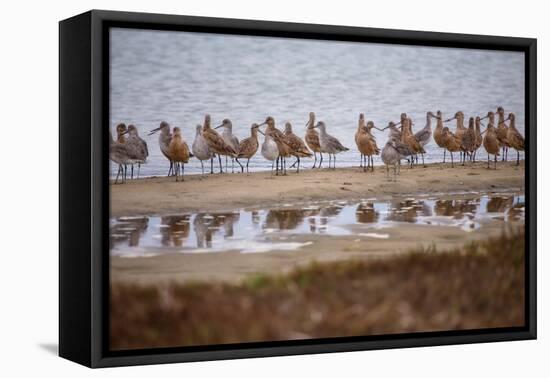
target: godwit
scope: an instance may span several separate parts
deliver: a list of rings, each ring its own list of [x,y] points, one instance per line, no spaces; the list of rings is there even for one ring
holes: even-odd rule
[[[285,141],[289,146],[291,150],[291,154],[297,158],[296,162],[289,168],[292,168],[297,163],[297,172],[299,172],[300,164],[300,157],[311,157],[311,154],[305,144],[298,136],[294,134],[292,130],[292,126],[290,122],[286,122],[284,135],[285,137]]]
[[[204,166],[203,161],[210,159],[212,163],[213,153],[211,152],[205,139],[202,135],[202,127],[200,124],[196,126],[196,135],[192,145],[192,152],[195,157],[200,160],[202,173],[204,176]],[[211,172],[213,169],[212,164],[211,165]]]
[[[499,118],[496,130],[496,134],[499,142],[502,148],[502,161],[507,161],[507,156],[509,145],[507,138],[508,129],[505,122],[504,113],[504,109],[501,107],[497,107],[497,113]]]
[[[373,122],[369,121],[365,126],[364,123],[364,117],[362,123],[360,118],[361,129],[356,133],[356,141],[357,147],[361,155],[361,165],[363,169],[365,173],[369,166],[371,167],[371,171],[374,171],[373,160],[372,156],[380,154],[380,150],[376,144],[375,137],[371,134],[370,130],[375,127]]]
[[[128,151],[127,153],[126,145],[122,143],[116,142],[114,140],[111,132],[109,132],[110,138],[109,158],[118,165],[118,170],[117,175],[115,180],[115,184],[119,183],[118,182],[119,175],[122,174],[121,184],[125,182],[126,168],[129,158]]]
[[[344,151],[348,151],[349,149],[341,144],[338,139],[330,135],[326,131],[326,126],[324,122],[320,121],[316,124],[315,128],[319,128],[320,132],[319,139],[320,140],[321,152],[329,153],[329,170],[331,163],[331,154],[334,160],[333,167],[335,169],[336,154]],[[319,167],[321,167],[322,161],[322,157],[320,162]]]
[[[275,162],[279,157],[279,149],[277,144],[274,140],[271,134],[265,133],[258,129],[259,132],[265,136],[264,141],[262,144],[261,153],[263,157],[269,161],[272,161],[271,176],[273,175],[273,170]]]
[[[146,141],[139,137],[137,128],[133,125],[129,125],[127,131],[126,131],[129,135],[126,141],[127,149],[130,157],[130,161],[128,161],[132,164],[131,173],[131,177],[133,180],[133,170],[134,164],[138,164],[138,171],[137,178],[139,178],[140,168],[141,164],[145,163],[148,156],[148,147]]]
[[[215,130],[211,128],[211,117],[207,114],[205,117],[203,128],[203,134],[202,134],[206,141],[211,152],[217,154],[218,156],[220,173],[223,173],[221,159],[221,155],[227,156],[228,155],[232,157],[237,157],[237,151],[235,151],[231,145],[227,144],[224,140]]]
[[[454,152],[462,152],[460,139],[454,134],[450,131],[448,127],[444,127],[442,133],[443,143],[446,149],[450,152],[451,158],[451,166],[454,167],[453,151]]]
[[[405,119],[401,121],[402,129],[402,134],[401,141],[409,146],[413,152],[417,162],[419,161],[417,156],[419,153],[423,155],[425,151],[422,146],[413,134],[412,131],[412,122],[409,118],[405,118]],[[413,156],[411,156],[411,163],[410,165],[412,169],[414,160]]]
[[[168,147],[170,143],[172,136],[169,125],[166,121],[162,121],[159,127],[150,131],[148,135],[152,135],[160,130],[159,139],[159,146],[162,153],[169,161],[170,163],[169,171],[167,176],[173,175],[173,163],[168,153]]]
[[[483,145],[487,153],[487,161],[488,163],[487,168],[490,169],[490,154],[494,155],[494,169],[496,169],[497,156],[499,155],[500,145],[497,135],[496,131],[491,120],[487,126],[487,127],[483,141]],[[489,117],[492,118],[494,117]]]
[[[281,163],[281,167],[283,171],[283,175],[286,175],[286,157],[290,156],[291,150],[290,146],[286,142],[284,134],[280,130],[275,127],[275,122],[273,117],[268,116],[265,121],[258,126],[267,125],[265,135],[271,137],[277,145],[279,152],[276,164],[276,174],[278,174],[279,166],[279,159]]]
[[[365,132],[366,132],[366,123],[365,118],[363,113],[360,113],[359,116],[358,125],[354,138],[355,138],[355,142],[361,155],[360,160],[360,168],[363,167],[364,154],[360,151],[359,140],[360,136]]]
[[[525,151],[525,142],[524,137],[520,134],[515,125],[515,113],[509,113],[508,119],[510,120],[510,124],[508,128],[507,135],[506,139],[510,147],[516,149],[517,153],[517,165],[519,165],[519,151]]]
[[[172,139],[169,145],[168,151],[172,161],[174,162],[174,166],[176,181],[177,183],[179,176],[181,166],[181,171],[182,181],[184,181],[184,164],[188,163],[190,155],[189,147],[184,140],[181,134],[181,131],[179,127],[174,127]]]
[[[457,123],[456,126],[456,130],[455,134],[452,134],[457,138],[458,138],[459,143],[461,143],[463,134],[465,133],[467,129],[464,125],[464,114],[461,110],[455,113],[455,115],[451,118],[444,121],[447,122],[456,119]],[[461,161],[463,157],[463,152],[461,151],[460,150]]]
[[[314,152],[314,164],[312,168],[316,168],[317,158],[317,154],[318,152],[322,160],[322,157],[318,131],[317,133],[314,127],[315,125],[315,113],[310,111],[309,116],[309,120],[306,124],[306,128],[305,141],[310,150]]]
[[[226,144],[230,145],[238,154],[239,150],[239,141],[236,136],[232,134],[232,122],[228,119],[223,119],[222,124],[214,128],[217,129],[223,127],[224,129],[221,135]],[[232,173],[234,173],[234,159],[232,156]],[[226,154],[226,173],[228,169],[227,166],[227,160],[228,158]],[[241,169],[243,168],[241,165]]]
[[[255,123],[251,127],[251,136],[241,141],[239,145],[239,152],[237,161],[241,167],[241,171],[244,172],[244,168],[238,160],[238,158],[246,158],[247,160],[246,168],[248,174],[249,170],[249,161],[252,156],[257,152],[259,144],[258,141],[258,134],[257,136],[259,125]]]
[[[482,145],[483,139],[481,129],[481,119],[478,115],[475,120],[475,148],[473,154],[473,161],[475,164],[475,160],[477,152],[477,151],[480,147]]]
[[[437,116],[430,111],[426,115],[426,125],[420,130],[413,135],[423,150],[420,152],[422,157],[423,165],[425,168],[424,157],[425,152],[423,147],[428,144],[430,140],[432,135],[431,122],[431,117],[437,118]]]
[[[463,133],[461,141],[461,148],[463,151],[464,158],[462,162],[464,166],[467,155],[472,159],[475,149],[476,139],[476,135],[474,125],[475,125],[474,118],[470,116],[469,121],[469,125],[465,133]]]
[[[438,110],[436,114],[438,115],[436,116],[437,122],[436,127],[433,133],[433,137],[438,147],[442,148],[444,152],[444,156],[443,163],[445,163],[446,151],[446,149],[443,142],[443,136],[442,138],[443,130],[443,120],[441,111]]]

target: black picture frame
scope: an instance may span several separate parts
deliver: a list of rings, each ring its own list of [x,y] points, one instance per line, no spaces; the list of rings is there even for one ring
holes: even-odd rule
[[[59,213],[59,356],[90,367],[101,367],[304,354],[471,343],[534,339],[537,333],[536,298],[536,78],[537,39],[365,28],[214,18],[94,10],[59,22],[59,168],[60,172]],[[109,203],[108,156],[109,86],[108,28],[116,26],[134,28],[330,40],[514,51],[525,52],[526,192],[526,264],[525,327],[404,334],[254,343],[124,351],[108,351],[109,250],[108,233]]]

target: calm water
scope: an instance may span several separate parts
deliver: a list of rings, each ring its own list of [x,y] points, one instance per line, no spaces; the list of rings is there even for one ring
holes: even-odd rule
[[[289,205],[267,209],[195,213],[157,217],[120,217],[111,219],[110,236],[112,254],[130,257],[150,254],[153,247],[157,255],[159,249],[165,253],[186,253],[231,250],[237,250],[244,253],[261,252],[277,249],[295,249],[305,245],[288,239],[291,235],[302,234],[355,235],[376,238],[388,238],[383,229],[405,223],[458,227],[467,232],[480,228],[483,221],[493,218],[506,220],[524,220],[524,196],[500,195],[480,195],[468,199],[452,200],[403,198],[399,200],[383,201],[372,199],[351,202],[347,201],[313,202],[306,205]],[[353,225],[363,225],[359,231],[352,229]]]
[[[194,138],[196,124],[202,123],[205,113],[211,114],[214,126],[220,124],[223,118],[231,118],[234,132],[240,139],[249,136],[249,127],[254,122],[262,122],[268,114],[275,118],[278,127],[283,128],[286,121],[291,121],[296,134],[303,136],[309,112],[316,111],[317,119],[325,121],[329,132],[340,139],[351,151],[338,155],[337,166],[358,165],[359,155],[355,148],[354,137],[359,112],[363,112],[380,127],[387,125],[388,121],[398,119],[401,112],[409,113],[415,123],[415,130],[424,126],[426,110],[441,110],[448,119],[458,110],[464,111],[467,118],[493,110],[499,105],[516,113],[518,129],[524,131],[524,59],[522,53],[424,47],[416,47],[240,36],[218,36],[196,33],[113,29],[111,33],[111,102],[110,127],[113,132],[116,124],[122,122],[135,124],[149,145],[150,154],[149,161],[142,169],[142,176],[166,174],[168,163],[159,151],[157,135],[149,137],[146,132],[158,126],[162,119],[182,128],[184,136],[190,146]],[[440,161],[442,154],[433,141],[427,147],[427,161]],[[269,165],[258,152],[249,165],[254,170],[268,169]],[[186,173],[199,172],[201,163],[194,159],[186,167]],[[387,138],[380,132],[375,132],[380,147]],[[487,158],[483,150],[479,158]]]

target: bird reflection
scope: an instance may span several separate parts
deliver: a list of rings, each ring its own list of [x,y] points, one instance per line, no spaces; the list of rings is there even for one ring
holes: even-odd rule
[[[451,216],[456,219],[459,219],[463,218],[465,213],[474,214],[476,213],[479,206],[479,199],[471,200],[470,198],[465,200],[437,200],[435,203],[434,210],[437,216]]]
[[[234,236],[234,225],[240,218],[240,213],[220,213],[216,214],[200,213],[195,216],[193,223],[194,229],[196,236],[198,248],[212,248],[212,241],[214,236],[223,229],[224,237],[230,237]]]
[[[161,217],[161,225],[166,227],[160,227],[161,241],[162,246],[168,246],[181,247],[186,239],[189,237],[190,229],[190,215],[180,215],[176,216],[165,216]]]
[[[513,197],[503,197],[500,196],[496,197],[491,197],[487,203],[487,212],[494,213],[498,213],[506,211],[506,210],[512,206],[513,202]]]
[[[114,224],[110,229],[110,247],[112,248],[118,244],[126,244],[131,247],[139,246],[140,236],[147,230],[149,219],[147,217],[126,218],[122,217],[116,219],[118,223]]]
[[[267,214],[265,221],[264,228],[272,228],[282,230],[291,230],[297,228],[303,221],[305,217],[305,211],[300,209],[270,209]]]
[[[374,203],[360,203],[356,209],[356,221],[360,223],[373,223],[377,222],[379,218],[379,214],[374,208]]]
[[[391,221],[402,222],[414,223],[419,215],[424,216],[430,216],[432,213],[430,207],[423,201],[419,201],[412,199],[408,199],[403,201],[392,201],[390,208],[388,213],[387,220]]]

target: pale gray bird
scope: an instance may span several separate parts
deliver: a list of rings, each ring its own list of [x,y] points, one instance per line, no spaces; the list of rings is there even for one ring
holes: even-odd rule
[[[159,127],[150,131],[148,135],[151,135],[159,131],[160,131],[159,138],[159,146],[162,153],[169,161],[170,163],[169,171],[167,176],[170,176],[176,173],[173,168],[173,162],[169,154],[169,145],[171,141],[172,137],[170,130],[170,125],[166,121],[162,121]]]
[[[139,137],[138,129],[133,125],[129,125],[126,132],[128,135],[125,145],[129,154],[131,167],[131,178],[133,179],[134,164],[138,164],[138,171],[137,178],[139,178],[140,168],[141,164],[146,163],[147,158],[149,154],[148,151],[148,147],[146,141]]]
[[[232,147],[234,151],[238,154],[239,152],[239,141],[237,137],[232,133],[232,122],[228,119],[223,119],[222,124],[214,128],[217,129],[223,127],[224,129],[221,135],[225,143],[226,143]],[[231,156],[232,164],[232,173],[234,173],[234,166],[235,158]],[[228,158],[226,154],[226,171],[227,173]],[[241,164],[237,161],[239,165]],[[241,169],[243,168],[241,165]]]
[[[125,183],[126,167],[130,159],[127,149],[125,144],[114,141],[113,137],[111,132],[109,132],[110,138],[109,154],[109,158],[118,165],[118,170],[117,175],[115,180],[115,184],[119,183],[118,182],[119,175],[123,174],[122,175],[121,183]]]
[[[437,116],[430,111],[426,114],[426,126],[414,134],[415,139],[417,140],[421,147],[423,147],[429,143],[431,139],[432,134],[431,123],[431,119],[432,117],[437,118],[439,117]],[[423,160],[423,166],[425,166],[424,159],[424,154],[421,150],[422,162]]]
[[[338,139],[330,135],[326,131],[326,126],[324,122],[320,121],[315,125],[315,128],[319,128],[319,137],[321,152],[328,153],[329,155],[329,169],[331,164],[331,154],[333,157],[334,162],[333,164],[334,170],[335,168],[336,154],[344,151],[348,151],[349,149],[341,144]],[[322,155],[321,160],[319,166],[321,168],[322,160]]]
[[[210,150],[207,143],[205,139],[202,135],[202,127],[200,124],[196,126],[196,135],[192,145],[192,152],[195,157],[199,160],[201,164],[202,174],[204,174],[204,168],[203,161],[206,160],[212,159],[214,155]],[[210,168],[213,169],[213,167]]]
[[[396,181],[397,170],[400,165],[400,161],[403,157],[401,153],[399,152],[396,139],[390,137],[386,144],[382,150],[381,154],[381,158],[386,167],[388,180],[390,179],[389,172],[391,166],[393,166],[394,172],[394,181]]]

